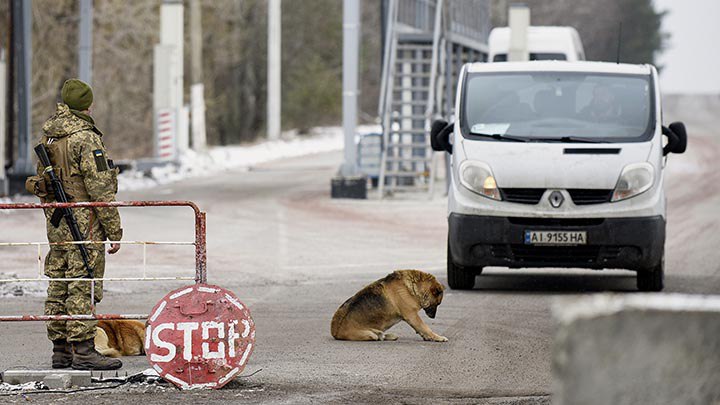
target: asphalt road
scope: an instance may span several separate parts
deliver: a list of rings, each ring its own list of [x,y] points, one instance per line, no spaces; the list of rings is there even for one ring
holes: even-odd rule
[[[257,345],[244,374],[262,370],[219,391],[182,393],[172,389],[134,387],[65,396],[51,393],[31,397],[40,402],[86,401],[115,404],[118,400],[168,404],[185,398],[207,402],[234,401],[287,403],[328,402],[478,403],[489,404],[547,404],[552,387],[551,360],[554,326],[550,310],[553,301],[597,292],[636,293],[634,273],[619,271],[487,269],[471,292],[448,291],[435,319],[425,319],[434,331],[449,338],[447,343],[426,343],[404,323],[393,328],[400,338],[397,342],[358,343],[334,341],[328,332],[334,309],[361,287],[395,269],[416,268],[434,273],[445,283],[446,199],[400,198],[393,200],[342,201],[329,199],[329,182],[342,157],[338,152],[268,163],[248,171],[234,171],[119,196],[123,199],[190,199],[208,212],[208,281],[233,290],[250,308],[257,328]],[[665,105],[666,123],[679,118],[687,121],[690,138],[687,154],[669,157],[667,169],[668,223],[666,292],[705,294],[720,293],[720,237],[717,231],[720,221],[720,132],[714,124],[717,105],[690,99],[673,99]],[[0,369],[15,367],[46,368],[49,364],[50,346],[41,323],[0,324]],[[192,235],[191,211],[184,209],[130,209],[122,210],[127,239],[190,240]],[[147,312],[165,293],[182,285],[180,281],[151,285],[112,283],[99,309],[103,312]],[[35,213],[0,214],[0,240],[43,240],[42,222]],[[149,273],[192,275],[192,254],[190,248],[153,249],[149,261]],[[127,275],[139,273],[140,250],[126,245],[116,257],[109,257],[108,274]],[[41,296],[0,297],[1,314],[41,313]],[[32,275],[33,254],[2,251],[4,270]],[[148,367],[144,358],[125,358],[127,371],[139,370]],[[0,401],[24,401],[18,397],[0,397]]]

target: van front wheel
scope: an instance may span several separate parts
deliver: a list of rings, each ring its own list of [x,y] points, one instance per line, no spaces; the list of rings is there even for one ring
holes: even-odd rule
[[[664,274],[665,266],[663,257],[658,265],[651,269],[637,272],[637,287],[639,291],[654,292],[662,291],[664,287]]]
[[[448,284],[451,289],[458,290],[469,290],[474,288],[476,272],[472,271],[466,270],[458,266],[453,262],[448,243],[447,256],[447,272]]]

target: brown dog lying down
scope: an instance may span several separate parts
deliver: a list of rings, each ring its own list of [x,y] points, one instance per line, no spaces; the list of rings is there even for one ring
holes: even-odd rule
[[[135,320],[100,320],[97,325],[96,334],[94,341],[96,350],[103,355],[110,357],[133,356],[144,354],[145,326],[142,322]]]
[[[372,341],[385,340],[397,340],[398,336],[384,332],[402,320],[406,322],[426,341],[446,342],[448,339],[433,332],[417,313],[422,308],[430,318],[434,318],[438,306],[442,301],[444,288],[433,275],[417,270],[399,270],[365,287],[341,305],[334,315],[331,325],[331,333],[334,338],[340,340]]]

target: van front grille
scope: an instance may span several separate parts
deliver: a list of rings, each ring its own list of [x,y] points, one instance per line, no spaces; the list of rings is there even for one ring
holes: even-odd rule
[[[605,203],[610,201],[613,191],[614,190],[600,189],[567,189],[575,205],[585,205]]]
[[[544,193],[545,193],[546,189],[542,188],[501,188],[502,195],[504,200],[510,202],[524,204],[532,204],[530,205],[538,204]]]
[[[566,189],[575,205],[587,205],[604,203],[609,202],[612,196],[613,190],[603,189]],[[504,200],[509,202],[516,203],[534,205],[539,203],[546,190],[545,188],[502,188],[501,192]]]
[[[601,225],[605,222],[604,218],[547,218],[525,217],[507,217],[509,222],[514,225],[530,226],[549,227],[584,227]]]
[[[522,263],[551,263],[559,264],[566,263],[570,264],[577,263],[593,264],[616,260],[624,250],[638,256],[641,254],[637,248],[628,246],[597,246],[589,245],[567,246],[537,246],[521,244],[496,244],[490,246],[490,253],[496,259],[511,261]]]

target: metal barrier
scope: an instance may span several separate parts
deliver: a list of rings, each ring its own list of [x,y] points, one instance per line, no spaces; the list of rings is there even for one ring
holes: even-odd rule
[[[46,209],[59,208],[95,208],[118,207],[189,207],[193,209],[195,218],[195,242],[107,241],[102,242],[92,241],[51,243],[47,242],[12,242],[0,243],[0,247],[5,246],[37,246],[38,252],[38,268],[40,272],[37,278],[11,279],[0,279],[0,283],[7,282],[62,281],[86,281],[91,283],[91,314],[81,315],[36,315],[0,316],[0,322],[7,321],[51,321],[76,320],[146,319],[148,314],[96,314],[94,302],[94,286],[97,281],[156,281],[179,280],[194,280],[196,284],[203,284],[207,282],[206,229],[206,213],[201,211],[192,201],[131,201],[129,202],[90,202],[68,203],[32,203],[0,204],[0,210]],[[41,246],[73,245],[80,244],[101,244],[105,245],[113,243],[137,245],[143,245],[143,277],[71,278],[52,278],[42,277],[43,267]],[[147,245],[195,245],[195,277],[147,277],[146,270],[147,263],[146,256]]]

